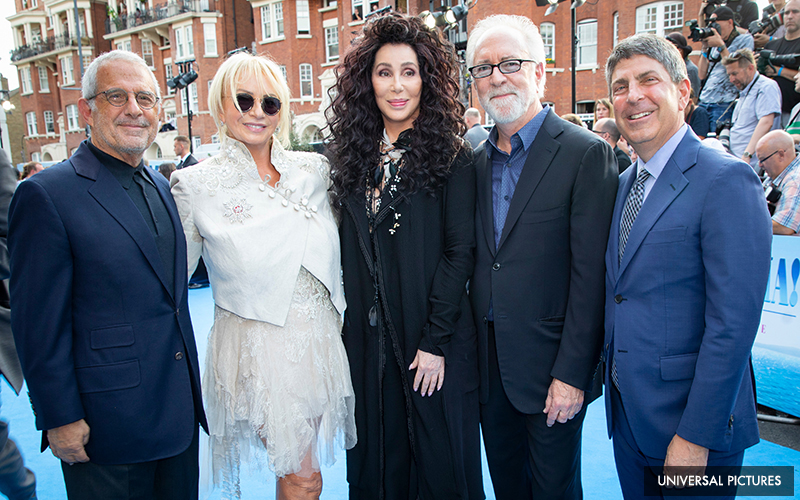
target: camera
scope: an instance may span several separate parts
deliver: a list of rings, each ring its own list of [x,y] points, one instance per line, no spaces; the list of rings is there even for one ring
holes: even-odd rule
[[[757,63],[757,69],[762,74],[766,74],[767,67],[771,67],[774,71],[777,66],[782,66],[796,70],[800,67],[800,54],[785,54],[777,55],[774,50],[766,49],[761,49]]]
[[[782,193],[778,188],[774,186],[767,187],[766,195],[766,199],[768,208],[770,215],[774,215],[775,210]]]
[[[748,28],[749,33],[752,34],[763,33],[769,35],[775,32],[783,23],[783,8],[781,11],[774,15],[775,11],[775,7],[771,4],[763,9],[763,14],[762,19],[751,22]]]
[[[693,42],[697,42],[705,39],[714,35],[712,28],[719,33],[720,31],[720,27],[718,23],[714,22],[708,25],[708,27],[703,28],[698,26],[698,22],[697,19],[693,19],[685,24],[690,28],[690,37]]]
[[[732,120],[726,120],[721,122],[717,120],[716,127],[716,135],[717,139],[721,142],[724,147],[726,151],[730,152],[730,130],[732,126]]]

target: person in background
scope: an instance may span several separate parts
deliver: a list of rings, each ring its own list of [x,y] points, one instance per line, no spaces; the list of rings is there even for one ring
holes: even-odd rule
[[[198,161],[190,152],[190,140],[187,136],[177,135],[174,140],[174,150],[176,155],[178,155],[178,162],[175,168],[178,170],[198,163]]]
[[[343,332],[356,393],[358,444],[346,455],[350,500],[446,500],[483,498],[480,455],[477,354],[477,341],[465,285],[474,268],[474,212],[476,192],[473,152],[462,136],[465,131],[464,110],[458,99],[458,63],[453,45],[436,29],[428,29],[419,18],[392,13],[367,23],[341,62],[329,110],[334,199],[340,211],[343,278],[348,305]]]
[[[221,139],[220,154],[190,168],[175,171],[171,178],[172,192],[180,214],[188,250],[188,272],[192,273],[201,253],[208,264],[215,306],[214,322],[210,334],[203,382],[210,427],[210,462],[214,483],[223,487],[223,497],[241,498],[239,471],[244,464],[266,464],[276,475],[278,500],[317,499],[322,491],[321,464],[334,462],[334,446],[337,440],[348,449],[355,444],[354,397],[341,332],[341,316],[346,306],[340,278],[340,257],[336,223],[328,200],[329,166],[324,157],[315,153],[286,151],[291,127],[290,91],[277,63],[265,57],[238,51],[218,68],[209,92],[209,106]]]
[[[613,106],[610,100],[606,98],[601,98],[595,101],[594,118],[593,123],[602,118],[614,118],[614,111]]]
[[[701,83],[698,74],[698,67],[688,58],[692,51],[692,47],[688,45],[686,38],[680,32],[672,32],[665,37],[680,51],[687,69],[687,73],[692,86],[693,95],[696,103],[696,97],[700,92],[700,87]]]
[[[800,157],[796,154],[792,137],[784,131],[776,130],[768,133],[761,138],[755,148],[760,158],[759,165],[768,175],[763,184],[766,192],[774,191],[779,197],[772,207],[772,222],[773,234],[786,235],[796,235],[800,229],[800,165]]]
[[[755,49],[762,49],[768,42],[785,36],[785,27],[782,23],[775,31],[774,33],[768,34],[761,32],[754,34],[754,45]],[[770,0],[770,3],[775,10],[772,16],[778,15],[785,5],[785,0]],[[762,19],[766,14],[766,7],[762,13]]]
[[[481,124],[481,120],[480,111],[475,108],[468,108],[463,116],[468,130],[463,137],[470,143],[474,151],[485,141],[488,136],[488,132]]]
[[[170,162],[164,162],[159,165],[159,172],[169,181],[172,173],[176,170],[175,164]]]
[[[22,181],[26,180],[44,169],[41,163],[34,161],[26,163],[23,167],[21,178]]]
[[[614,153],[617,159],[618,170],[620,174],[626,170],[631,164],[630,157],[617,146],[620,136],[620,134],[614,119],[610,118],[602,118],[597,121],[592,130],[611,145],[614,149]]]
[[[706,138],[709,134],[709,123],[708,114],[705,108],[703,107],[696,106],[693,98],[694,94],[692,96],[684,111],[684,120],[701,140]]]
[[[773,51],[778,56],[800,53],[800,0],[791,0],[786,3],[784,10],[784,23],[785,33],[783,37],[775,37],[765,45],[765,49]],[[796,91],[794,78],[798,73],[798,69],[779,65],[767,65],[765,71],[765,75],[775,80],[780,88],[782,101],[782,123],[787,124],[792,109],[800,102],[800,93]]]
[[[568,114],[561,115],[561,118],[584,128],[587,128],[586,124],[585,124],[577,114],[571,113],[566,113]]]
[[[748,49],[741,49],[722,59],[731,83],[739,90],[739,98],[733,113],[733,125],[730,131],[730,149],[734,155],[741,158],[757,170],[758,160],[755,154],[755,147],[758,140],[771,130],[780,129],[781,107],[781,94],[777,83],[757,72],[753,53]]]

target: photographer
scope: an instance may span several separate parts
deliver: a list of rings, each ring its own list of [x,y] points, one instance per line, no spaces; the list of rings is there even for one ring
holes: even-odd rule
[[[699,106],[705,108],[709,115],[709,124],[710,130],[715,131],[718,123],[722,123],[731,119],[733,103],[739,92],[728,79],[725,68],[721,63],[721,59],[742,48],[753,49],[753,37],[749,34],[740,34],[735,28],[733,11],[727,7],[717,7],[709,18],[709,25],[713,34],[702,40],[702,56],[698,67],[700,80],[705,80],[702,87]],[[700,20],[702,17],[703,7],[701,11]],[[708,5],[704,1],[703,6]]]
[[[784,7],[784,20],[785,34],[783,38],[777,38],[766,44],[765,49],[774,51],[775,55],[800,54],[800,0],[789,0]],[[776,67],[768,66],[764,74],[774,79],[779,85],[782,95],[782,123],[788,121],[792,108],[800,102],[800,93],[795,91],[794,78],[798,71],[797,69],[783,66]]]
[[[772,131],[764,136],[758,143],[756,149],[759,156],[763,158],[759,163],[769,176],[764,183],[765,192],[772,217],[773,233],[778,234],[791,235],[796,234],[800,228],[800,194],[798,190],[800,186],[800,158],[796,155],[791,137],[785,131]]]
[[[782,21],[778,21],[781,25],[773,32],[771,32],[772,27],[764,27],[761,32],[753,33],[754,43],[755,49],[761,49],[770,41],[781,38],[785,35],[785,28],[782,23]],[[762,20],[765,20],[770,17],[782,16],[781,10],[785,7],[785,0],[771,0],[769,5],[762,10]]]
[[[754,56],[750,49],[740,49],[722,60],[730,81],[739,91],[739,100],[733,112],[733,125],[730,131],[730,151],[757,170],[758,164],[755,154],[756,144],[769,130],[780,129],[780,117],[781,97],[779,88],[776,82],[759,74],[756,70]]]

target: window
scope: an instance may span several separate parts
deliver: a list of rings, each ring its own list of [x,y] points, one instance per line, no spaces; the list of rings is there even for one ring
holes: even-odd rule
[[[283,17],[282,2],[274,2],[261,7],[261,18],[262,40],[266,41],[281,38],[284,36],[284,28]]]
[[[189,96],[189,100],[190,108],[193,114],[199,113],[198,102],[197,83],[191,83],[188,88],[190,92]],[[187,114],[186,105],[186,93],[187,89],[181,89],[181,103],[184,114]]]
[[[613,15],[613,46],[616,46],[619,42],[619,14],[620,13],[616,12]]]
[[[185,49],[183,41],[183,29],[175,29],[175,36],[177,52],[177,57],[179,60],[184,58],[185,54],[184,55]]]
[[[310,34],[310,22],[309,7],[308,0],[296,0],[296,8],[297,26],[297,30],[298,34]]]
[[[219,134],[213,134],[211,137],[211,144],[218,144],[220,143],[219,138]]]
[[[365,15],[378,9],[379,1],[377,0],[352,0],[353,16],[352,14],[353,21],[363,20]],[[366,13],[364,10],[366,3]]]
[[[88,68],[88,67],[91,63],[93,61],[93,57],[91,53],[88,54],[84,53],[83,56],[83,65],[84,69]],[[83,49],[86,50],[86,48]]]
[[[201,138],[198,136],[192,136],[192,145],[194,150],[198,149],[201,145]]]
[[[326,58],[327,62],[330,62],[339,59],[339,50],[338,27],[336,26],[331,27],[325,28],[326,48]]]
[[[54,117],[53,112],[48,110],[49,111],[44,111],[43,115],[44,115],[45,130],[46,134],[55,133],[54,124]]]
[[[78,117],[78,106],[73,104],[66,107],[67,123],[67,127],[69,131],[79,130],[80,128]]]
[[[27,130],[29,136],[34,136],[38,135],[37,126],[37,120],[35,112],[30,112],[26,114]]]
[[[329,8],[336,7],[337,5],[337,0],[324,0],[323,4],[324,6],[324,8]]]
[[[38,43],[42,41],[41,30],[39,25],[35,25],[31,26],[31,37],[32,43]]]
[[[131,44],[130,40],[126,40],[128,41],[118,42],[116,45],[116,49],[119,50],[131,51]]]
[[[300,90],[301,98],[310,98],[313,96],[312,73],[312,65],[305,63],[299,65],[300,81]]]
[[[79,24],[80,36],[83,37],[88,37],[88,34],[86,30],[85,20],[85,16],[82,12],[79,16]]]
[[[281,73],[284,79],[287,83],[288,85],[288,80],[287,69],[285,65],[280,65]]]
[[[68,56],[61,59],[62,75],[64,85],[65,84],[74,84],[74,74],[72,57]]]
[[[25,67],[20,70],[20,78],[21,84],[22,94],[29,94],[33,92],[31,78],[30,67]]]
[[[207,24],[203,24],[204,40],[204,52],[206,56],[217,56],[217,49],[216,26],[215,24],[205,23]]]
[[[539,26],[543,42],[546,60],[555,61],[555,25],[552,23],[543,23]]]
[[[152,41],[144,38],[141,42],[142,52],[142,56],[148,67],[154,68],[153,47]]]
[[[41,162],[41,153],[39,152],[34,152],[32,153],[31,154],[31,161],[37,162]]]
[[[662,36],[674,31],[680,31],[683,26],[683,2],[658,2],[642,6],[636,9],[636,33],[646,32],[647,33],[653,33]]]
[[[188,26],[184,28],[185,32],[185,36],[187,51],[187,57],[194,57],[193,37],[193,33],[192,26]]]
[[[171,80],[174,76],[173,73],[173,67],[171,63],[167,63],[166,65],[165,63],[165,76],[167,81]],[[174,89],[167,86],[167,95],[173,95],[174,93]]]
[[[177,52],[177,56],[178,60],[188,59],[194,56],[193,37],[192,26],[186,26],[184,27],[175,29]]]
[[[590,19],[588,20],[580,21],[577,26],[578,47],[577,48],[577,66],[595,66],[597,63],[597,19]]]

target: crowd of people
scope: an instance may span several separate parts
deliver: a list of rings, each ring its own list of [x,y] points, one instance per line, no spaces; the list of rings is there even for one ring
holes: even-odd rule
[[[738,129],[750,114],[779,124],[781,112],[758,101],[735,109],[731,141],[736,157],[703,143],[687,124],[706,110],[716,122],[754,89],[753,52],[720,42],[737,39],[728,6],[713,11],[721,31],[707,42],[724,64],[698,66],[699,77],[716,75],[715,97],[694,107],[684,40],[640,33],[618,43],[605,64],[609,97],[597,100],[592,130],[566,122],[543,102],[546,81],[544,44],[536,26],[524,16],[492,15],[476,23],[467,43],[466,61],[480,105],[496,124],[487,132],[459,100],[458,64],[453,45],[418,18],[392,13],[368,21],[339,64],[329,112],[329,155],[287,150],[291,126],[290,91],[276,61],[239,51],[222,63],[209,90],[209,106],[221,139],[220,154],[199,163],[186,153],[186,137],[176,137],[177,166],[160,175],[144,165],[143,156],[157,134],[161,95],[153,74],[139,56],[122,50],[100,55],[86,68],[78,110],[92,132],[71,158],[18,184],[8,211],[8,237],[11,330],[42,439],[60,461],[69,499],[198,499],[200,431],[208,434],[208,476],[227,498],[241,498],[240,471],[260,464],[276,475],[278,500],[317,499],[322,490],[321,464],[330,463],[337,447],[346,449],[349,499],[386,500],[483,499],[480,431],[497,499],[582,498],[581,439],[587,404],[603,396],[623,497],[639,499],[656,474],[697,474],[709,465],[740,469],[745,449],[759,441],[750,358],[768,279],[772,233],[797,231],[797,161],[789,133]],[[188,307],[188,279],[203,258],[216,305],[202,377]],[[17,477],[31,499],[31,477],[18,460]],[[781,191],[770,218],[765,192]],[[753,166],[762,166],[769,178],[763,186]]]

